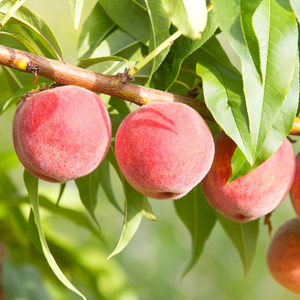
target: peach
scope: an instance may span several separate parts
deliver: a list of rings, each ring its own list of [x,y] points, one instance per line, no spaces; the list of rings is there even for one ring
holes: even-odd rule
[[[111,136],[111,124],[108,112],[103,102],[97,94],[82,88],[74,86],[64,86],[40,92],[25,100],[20,102],[16,110],[13,121],[13,140],[16,153],[20,161],[29,172],[35,176],[46,181],[53,182],[63,182],[83,176],[93,171],[101,162],[105,156],[109,147]]]
[[[247,222],[258,218],[265,215],[273,210],[278,206],[288,193],[294,179],[295,167],[295,156],[291,144],[286,138],[277,151],[266,161],[249,173],[227,184],[227,182],[232,173],[231,166],[231,159],[237,145],[222,131],[215,136],[215,143],[216,151],[213,164],[210,170],[201,183],[204,195],[210,204],[218,211],[228,218],[238,222]]]
[[[296,158],[296,168],[294,181],[290,191],[290,195],[293,206],[295,211],[299,218],[300,218],[300,153],[299,153]]]
[[[148,104],[129,114],[123,121],[118,129],[115,142],[116,157],[120,168],[127,181],[139,192],[149,197],[156,199],[176,199],[183,196],[199,183],[208,171],[211,166],[214,154],[214,144],[212,135],[207,125],[200,115],[193,108],[181,103],[157,103]]]
[[[300,220],[296,217],[286,221],[279,227],[274,236],[268,247],[266,257],[268,267],[270,272],[276,281],[288,290],[297,294],[300,294]]]

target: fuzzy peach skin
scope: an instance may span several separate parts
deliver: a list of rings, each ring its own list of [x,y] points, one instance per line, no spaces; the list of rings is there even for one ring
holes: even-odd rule
[[[148,104],[129,114],[123,121],[118,129],[115,142],[116,157],[120,168],[125,178],[136,190],[145,195],[155,199],[176,199],[181,197],[188,193],[191,189],[199,183],[206,174],[211,166],[214,154],[214,144],[212,135],[207,125],[200,115],[193,108],[181,103],[153,103]]]
[[[210,170],[201,183],[204,195],[210,204],[218,211],[228,218],[238,222],[247,222],[258,218],[272,211],[278,206],[288,193],[291,187],[294,178],[295,168],[295,156],[291,145],[289,141],[285,139],[279,149],[266,161],[258,167],[246,175],[233,181],[233,182],[226,184],[232,173],[231,168],[231,158],[236,148],[236,144],[222,131],[215,136],[215,143],[216,151],[213,164]]]
[[[13,140],[16,153],[20,161],[29,172],[35,176],[46,181],[53,182],[63,182],[83,176],[91,172],[101,163],[107,152],[110,144],[111,134],[111,124],[108,112],[103,102],[97,94],[82,88],[74,86],[65,86],[41,92],[25,100],[20,102],[15,113],[13,121]]]
[[[290,195],[292,203],[293,206],[295,211],[299,218],[300,218],[300,152],[296,157],[296,168],[294,181],[292,187],[290,191]]]
[[[274,279],[284,287],[290,291],[300,295],[300,220],[296,217],[286,221],[279,227],[274,236],[268,247],[266,255],[267,264],[270,272]]]

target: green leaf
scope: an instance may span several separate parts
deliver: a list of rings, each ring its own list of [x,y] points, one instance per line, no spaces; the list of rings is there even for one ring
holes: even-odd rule
[[[4,66],[3,67],[3,72],[5,76],[9,86],[10,86],[11,91],[14,93],[18,92],[19,90],[23,88],[23,86],[19,79],[17,77],[12,71],[11,69]]]
[[[111,183],[109,165],[109,163],[106,157],[101,163],[99,167],[99,181],[108,199],[114,207],[115,206],[122,214],[123,212],[115,198]]]
[[[24,25],[29,28],[39,36],[40,36],[40,40],[43,44],[52,54],[54,58],[62,59],[62,53],[59,45],[56,39],[51,30],[43,19],[34,12],[27,8],[23,6],[18,9],[18,10],[11,18],[8,24]],[[0,3],[0,13],[4,14],[7,13],[14,3],[14,1],[6,0]]]
[[[243,83],[241,77],[229,70],[217,65],[214,65],[205,61],[199,61],[196,68],[197,74],[201,76],[203,81],[204,96],[206,105],[213,115],[217,123],[222,127],[226,134],[232,138],[236,143],[250,162],[252,162],[250,131],[247,112],[246,103],[243,92]]]
[[[178,29],[180,31],[187,37],[191,39],[195,39],[199,38],[204,29],[206,25],[207,17],[206,1],[204,0],[195,1],[191,0],[182,0],[176,1],[176,5],[173,0],[161,0],[162,5],[170,17],[172,22]]]
[[[105,57],[101,57],[84,59],[79,60],[75,65],[78,67],[83,68],[85,69],[102,62],[113,61],[123,61],[127,63],[129,68],[130,68],[130,64],[128,60],[122,57],[116,56],[109,56]]]
[[[187,228],[191,236],[192,242],[192,255],[191,259],[189,263],[186,267],[182,275],[182,278],[191,270],[199,259],[203,250],[205,243],[209,236],[214,226],[216,221],[216,217],[214,209],[208,204],[202,192],[200,185],[197,185],[193,190],[183,197],[173,202],[175,206],[177,213],[181,220]]]
[[[24,215],[20,207],[16,207],[10,206],[11,207],[7,207],[7,215],[6,217],[9,224],[8,223],[9,228],[12,228],[14,233],[17,238],[17,239],[23,247],[27,247],[30,240],[28,239],[27,220],[28,219],[25,219]]]
[[[120,52],[121,51],[130,47],[138,43],[139,43],[139,41],[124,31],[118,28],[108,36],[105,40],[101,42],[97,48],[96,48],[91,56],[92,58],[106,56],[113,56]]]
[[[254,30],[252,21],[254,13],[261,1],[262,0],[254,0],[250,1],[246,0],[240,0],[241,18],[241,24],[243,31],[245,40],[251,56],[256,69],[260,78],[262,77],[260,59],[260,53],[258,40],[256,34]]]
[[[231,220],[216,212],[217,217],[221,224],[223,228],[229,236],[240,255],[244,268],[245,278],[248,273],[254,259],[258,237],[259,231],[259,219],[246,223],[235,222]]]
[[[112,30],[115,26],[115,24],[108,16],[103,9],[101,5],[97,1],[97,3],[83,25],[81,33],[78,41],[77,54],[80,59],[87,58],[91,57],[91,56],[95,50],[104,39]]]
[[[36,249],[42,254],[43,254],[43,249],[42,244],[40,239],[38,230],[37,226],[35,222],[33,210],[31,209],[30,208],[30,213],[28,221],[27,227],[30,237],[31,240]]]
[[[30,53],[32,53],[36,55],[40,55],[38,51],[34,48],[34,46],[29,43],[26,39],[19,35],[7,32],[0,31],[0,34],[3,34],[8,35],[16,39],[22,43],[27,49]]]
[[[291,88],[292,80],[298,80],[298,68],[296,65],[298,61],[297,46],[298,33],[296,21],[287,0],[282,1],[282,6],[272,0],[263,0],[258,8],[255,12],[253,19],[253,26],[259,41],[263,76],[263,84],[262,86],[248,65],[242,62],[244,85],[244,90],[246,98],[250,126],[254,160],[251,165],[245,161],[243,162],[242,154],[237,150],[232,159],[233,173],[229,180],[231,181],[247,173],[270,157],[279,147],[291,128],[298,107],[297,82],[293,82],[293,87]],[[276,129],[274,132],[274,125]]]
[[[153,221],[157,221],[157,219],[154,214],[151,206],[150,205],[150,204],[146,196],[143,196],[143,216],[147,218],[148,220]]]
[[[257,7],[259,0],[249,1],[246,3],[247,0],[241,0],[241,4],[239,0],[230,0],[226,1],[218,0],[213,0],[211,1],[215,17],[220,28],[234,50],[244,63],[249,67],[260,82],[262,82],[262,75],[259,64],[259,53],[257,53],[257,40],[251,26],[252,22],[250,24],[246,23],[250,21],[256,6]],[[255,46],[250,52],[249,46]],[[254,59],[252,58],[252,54],[254,55]],[[241,17],[241,10],[243,14]]]
[[[167,56],[160,66],[154,74],[151,81],[150,86],[153,88],[163,90],[168,90],[177,78],[180,71],[181,65],[185,58],[192,54],[196,50],[202,46],[213,34],[217,28],[217,25],[214,19],[213,11],[208,12],[208,19],[206,27],[200,39],[201,40],[190,40],[189,38],[182,36],[175,40]]]
[[[92,218],[100,229],[100,226],[96,218],[94,213],[97,203],[97,198],[99,183],[99,173],[98,168],[92,172],[85,176],[75,179],[75,182],[79,192],[80,198],[83,204],[89,213]]]
[[[124,221],[122,233],[118,243],[116,247],[113,252],[109,255],[108,259],[122,251],[127,245],[130,241],[134,234],[138,228],[142,218],[143,214],[143,195],[141,194],[131,187],[124,178],[122,182],[125,196],[124,213]]]
[[[58,266],[50,252],[42,229],[41,220],[39,212],[38,201],[38,179],[32,175],[25,169],[24,176],[24,180],[27,191],[29,195],[31,206],[34,216],[34,218],[37,228],[44,255],[53,271],[58,278],[64,285],[84,299],[86,299],[68,280],[64,275]]]
[[[170,37],[169,30],[171,24],[168,16],[164,10],[161,4],[161,0],[144,0],[148,11],[151,28],[151,36],[149,49],[149,53],[156,48],[167,39]],[[152,61],[152,74],[156,71],[163,61],[171,48],[168,47],[161,52],[157,55],[156,55]]]
[[[58,206],[62,196],[64,192],[66,186],[66,182],[60,184],[60,188],[58,198],[56,202],[57,207]]]
[[[130,110],[126,104],[127,103],[123,100],[113,97],[111,97],[109,101],[109,104],[117,110],[122,119],[124,119],[130,112]]]
[[[84,0],[69,0],[70,9],[72,18],[73,20],[75,30],[76,32],[79,26],[80,19],[82,11],[83,3],[84,5]]]
[[[283,0],[281,4],[274,0],[263,0],[257,10],[253,20],[253,25],[260,43],[261,58],[263,77],[264,78],[263,85],[259,90],[256,80],[251,81],[251,86],[246,86],[247,76],[245,79],[245,92],[248,105],[248,109],[253,108],[249,111],[251,131],[255,146],[255,154],[257,156],[269,132],[277,118],[280,112],[283,102],[290,87],[294,74],[298,57],[298,43],[297,45],[298,36],[297,23],[293,14],[288,0]],[[254,90],[259,91],[254,100],[253,92]],[[251,107],[254,103],[255,107]]]
[[[16,299],[45,300],[52,300],[52,297],[48,293],[44,285],[43,278],[38,269],[32,265],[28,264],[22,264],[3,258],[1,269],[1,283],[5,297],[5,299]]]
[[[297,0],[290,0],[290,3],[297,18],[299,23],[300,23],[300,2]]]
[[[277,118],[272,127],[268,133],[267,137],[258,155],[255,163],[251,166],[247,161],[245,157],[241,151],[237,148],[232,159],[232,174],[228,181],[228,183],[248,173],[254,169],[270,157],[273,153],[274,149],[278,149],[282,142],[290,132],[297,110],[298,103],[299,97],[299,64],[298,62],[293,79],[289,90],[285,98],[279,114]]]
[[[109,255],[108,259],[122,251],[127,245],[130,241],[134,234],[138,228],[141,221],[143,215],[144,203],[144,196],[131,187],[127,181],[124,178],[122,174],[119,169],[116,159],[113,147],[111,146],[108,152],[107,157],[110,162],[116,170],[117,173],[121,179],[123,187],[125,197],[124,210],[124,220],[122,233],[118,243],[116,247],[113,252]]]
[[[130,0],[121,0],[123,1],[115,0],[98,0],[106,12],[109,17],[122,29],[128,33],[136,39],[142,42],[146,45],[149,45],[150,27],[149,16],[145,10],[140,6]]]

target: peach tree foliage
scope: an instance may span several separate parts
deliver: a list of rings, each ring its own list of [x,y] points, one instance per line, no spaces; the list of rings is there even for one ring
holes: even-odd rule
[[[78,60],[75,65],[101,74],[115,75],[124,71],[125,67],[130,67],[136,84],[185,96],[190,89],[197,87],[199,93],[196,99],[205,103],[216,122],[207,121],[214,135],[219,129],[217,123],[238,146],[232,158],[232,181],[246,174],[270,157],[279,147],[290,131],[298,109],[299,93],[298,22],[300,18],[300,6],[297,0],[226,0],[196,1],[181,0],[178,10],[172,6],[172,0],[146,0],[142,1],[116,0],[99,0],[84,22],[79,36],[77,50]],[[97,169],[88,175],[75,180],[83,204],[92,220],[74,210],[59,207],[59,200],[66,186],[62,183],[56,207],[49,199],[38,195],[38,180],[26,171],[23,175],[28,195],[21,194],[12,182],[8,170],[12,166],[2,163],[0,167],[0,199],[2,204],[9,206],[10,214],[21,224],[25,224],[27,219],[19,208],[25,203],[31,207],[28,228],[33,244],[42,252],[56,276],[69,288],[84,298],[81,292],[70,283],[58,266],[48,247],[40,220],[39,206],[54,214],[59,214],[90,231],[100,238],[101,220],[96,219],[94,213],[97,203],[97,189],[101,186],[110,202],[121,214],[124,220],[116,246],[110,257],[114,256],[125,248],[138,228],[142,218],[156,220],[148,199],[136,191],[127,183],[119,169],[114,152],[114,140],[118,126],[130,111],[123,100],[104,95],[112,124],[113,132],[111,146],[105,159]],[[205,242],[212,232],[216,221],[220,223],[232,241],[241,257],[245,273],[248,273],[255,255],[255,249],[259,231],[259,220],[243,223],[234,222],[217,213],[207,202],[198,184],[189,194],[174,202],[179,219],[187,227],[192,239],[191,255],[182,276],[189,272],[200,258]],[[10,12],[15,8],[15,1],[1,0],[0,5],[0,18],[4,25],[0,32],[0,45],[22,50],[56,60],[62,60],[63,55],[58,42],[43,18],[22,4],[26,1],[19,1],[19,6],[11,17]],[[23,72],[2,66],[0,77],[0,114],[4,114],[8,108],[17,103],[23,94],[45,83],[52,83],[50,79],[37,77]],[[110,166],[114,168],[124,188],[125,200],[123,208],[119,206],[109,175]],[[222,33],[241,61],[240,71],[232,64],[218,38]],[[70,0],[70,10],[75,29],[79,26],[83,1]],[[1,160],[9,159],[12,153],[1,153]],[[156,54],[151,52],[161,46],[162,51]],[[205,5],[210,4],[209,8],[206,13]]]

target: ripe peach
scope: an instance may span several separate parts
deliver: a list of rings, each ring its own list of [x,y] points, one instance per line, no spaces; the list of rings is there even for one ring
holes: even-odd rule
[[[116,156],[120,168],[126,179],[136,190],[145,195],[155,199],[176,199],[182,197],[201,181],[211,166],[214,153],[214,145],[213,138],[209,129],[202,117],[193,108],[181,103],[154,103],[148,104],[129,114],[122,122],[117,132],[115,143]]]
[[[290,191],[290,195],[292,203],[296,213],[300,219],[300,153],[299,153],[296,158],[296,168],[294,181],[292,187]]]
[[[258,218],[272,211],[278,206],[288,193],[293,181],[295,169],[295,156],[291,145],[289,141],[285,139],[279,149],[266,161],[258,167],[249,173],[227,184],[227,182],[232,173],[231,166],[231,158],[236,148],[236,144],[222,131],[215,136],[215,143],[216,151],[213,164],[210,170],[201,183],[204,195],[210,204],[218,211],[230,219],[240,222],[247,222]]]
[[[94,170],[102,161],[109,147],[111,135],[111,125],[108,112],[103,102],[97,94],[82,88],[74,86],[64,86],[38,93],[20,103],[17,108],[13,121],[13,140],[16,153],[20,161],[29,172],[35,176],[46,181],[53,182],[63,182],[83,176]]]
[[[288,290],[297,294],[300,294],[300,220],[296,217],[286,221],[279,227],[274,236],[268,248],[266,256],[267,264],[270,272],[276,281]]]

